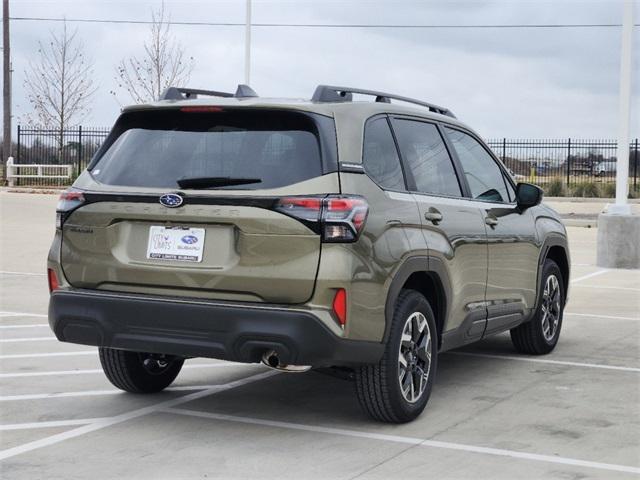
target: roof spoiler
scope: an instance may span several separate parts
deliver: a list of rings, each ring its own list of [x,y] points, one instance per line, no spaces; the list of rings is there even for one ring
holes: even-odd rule
[[[375,102],[387,103],[391,103],[391,99],[413,104],[428,108],[432,112],[456,118],[454,114],[448,109],[434,104],[411,98],[388,93],[370,90],[355,88],[323,85],[319,85],[316,89],[311,100],[320,103],[328,102],[332,103],[339,102],[351,102],[353,99],[353,93],[357,94],[371,96],[375,96]]]
[[[239,84],[235,93],[224,92],[209,90],[197,89],[178,87],[169,87],[164,91],[160,97],[160,100],[185,100],[198,98],[198,96],[209,96],[227,98],[247,98],[258,97],[257,93],[250,87],[244,84]]]

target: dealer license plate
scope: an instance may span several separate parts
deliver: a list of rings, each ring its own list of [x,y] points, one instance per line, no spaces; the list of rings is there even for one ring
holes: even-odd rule
[[[147,259],[154,259],[191,262],[201,262],[203,253],[205,237],[205,229],[201,228],[179,227],[151,226],[149,232],[149,237],[147,251]]]

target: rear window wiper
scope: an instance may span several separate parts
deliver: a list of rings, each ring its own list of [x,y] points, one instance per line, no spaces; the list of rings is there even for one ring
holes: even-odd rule
[[[263,179],[257,178],[224,177],[195,177],[193,178],[181,178],[176,181],[180,188],[203,189],[227,186],[241,185],[261,183]]]

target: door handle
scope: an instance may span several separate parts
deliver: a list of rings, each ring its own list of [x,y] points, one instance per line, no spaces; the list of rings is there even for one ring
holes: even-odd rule
[[[427,220],[433,223],[434,224],[438,224],[443,218],[442,214],[438,211],[434,209],[430,209],[429,211],[425,212],[424,217]]]
[[[490,226],[494,228],[497,224],[498,226],[498,219],[493,217],[491,217],[487,216],[489,217],[485,217],[485,223]]]

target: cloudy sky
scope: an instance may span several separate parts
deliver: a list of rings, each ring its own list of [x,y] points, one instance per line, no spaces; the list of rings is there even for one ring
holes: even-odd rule
[[[318,83],[329,83],[388,91],[445,105],[485,137],[616,138],[617,124],[621,28],[483,28],[447,29],[254,27],[252,35],[252,87],[263,96],[309,97]],[[621,0],[514,1],[322,0],[253,0],[253,21],[257,23],[485,25],[490,24],[621,24]],[[140,54],[150,26],[144,25],[69,23],[83,40],[87,56],[93,60],[95,80],[98,86],[93,109],[84,125],[109,126],[115,120],[121,105],[130,101],[124,93],[115,98],[109,92],[116,87],[114,67],[124,55]],[[174,26],[171,31],[195,59],[195,68],[189,86],[233,91],[244,75],[244,28],[236,26]],[[143,0],[23,0],[11,2],[11,17],[85,18],[111,20],[149,20],[151,9],[159,7],[161,1]],[[14,20],[11,25],[13,66],[14,114],[18,121],[30,109],[23,90],[24,72],[36,55],[38,40],[45,40],[50,31],[62,28],[59,22]],[[173,21],[244,22],[245,0],[164,1]],[[632,137],[640,136],[640,27],[635,27],[632,103]],[[636,2],[636,25],[640,16],[640,4]]]

